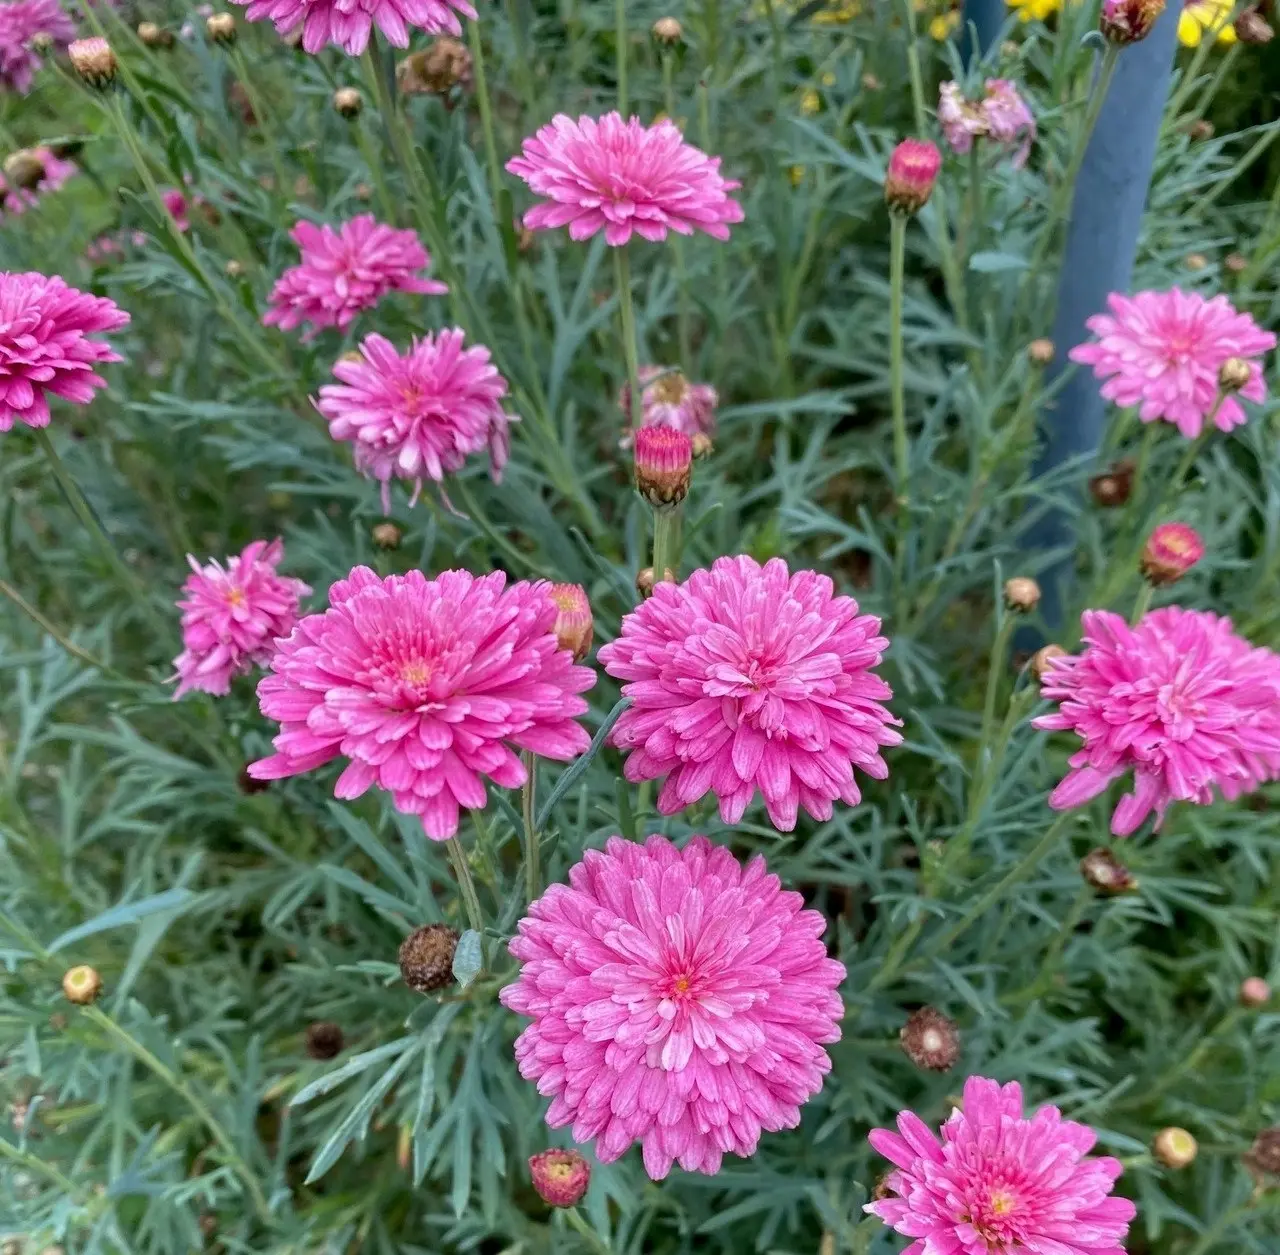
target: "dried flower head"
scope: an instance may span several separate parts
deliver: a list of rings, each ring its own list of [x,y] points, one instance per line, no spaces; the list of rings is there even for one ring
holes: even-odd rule
[[[1257,7],[1246,9],[1237,16],[1234,23],[1234,30],[1237,38],[1242,44],[1260,46],[1267,44],[1274,38],[1275,31]]]
[[[1123,46],[1139,41],[1147,37],[1165,8],[1165,0],[1103,0],[1100,16],[1100,29],[1104,37],[1112,44]]]
[[[1255,1175],[1271,1178],[1280,1177],[1280,1125],[1261,1130],[1255,1137],[1250,1149],[1244,1157],[1245,1164]]]
[[[424,50],[411,54],[397,64],[396,77],[399,90],[407,95],[433,94],[443,96],[448,95],[455,86],[465,90],[471,88],[473,66],[471,53],[464,43],[451,37],[441,35]]]
[[[548,593],[556,607],[557,613],[553,630],[561,648],[571,652],[576,662],[581,662],[589,653],[593,637],[593,619],[591,606],[584,587],[577,584],[553,584]]]
[[[236,24],[234,16],[226,11],[210,15],[206,20],[205,27],[207,36],[212,42],[224,46],[229,46],[235,43],[237,36]]]
[[[884,187],[885,200],[891,211],[905,215],[914,215],[928,202],[941,169],[941,153],[932,142],[906,138],[894,148],[889,159]]]
[[[1205,552],[1203,540],[1195,529],[1186,524],[1171,522],[1156,526],[1147,539],[1140,561],[1142,571],[1146,579],[1156,587],[1176,583],[1201,560]]]
[[[981,101],[971,101],[964,97],[957,82],[949,81],[941,84],[937,116],[948,144],[955,153],[962,155],[969,153],[975,138],[987,138],[1000,144],[1013,154],[1013,165],[1020,168],[1025,162],[1036,135],[1036,120],[1012,81],[1005,79],[987,79],[984,85],[984,95]]]
[[[692,445],[690,437],[682,432],[669,427],[643,427],[633,435],[635,486],[642,497],[657,509],[668,508],[683,501],[691,485]]]
[[[1171,1169],[1178,1170],[1189,1166],[1197,1158],[1198,1144],[1193,1135],[1183,1128],[1171,1126],[1160,1130],[1153,1139],[1152,1152],[1157,1161]]]
[[[443,989],[453,981],[452,967],[459,934],[443,922],[421,926],[406,937],[399,948],[398,961],[403,981],[408,987],[418,993],[427,994]]]
[[[549,1206],[566,1208],[575,1206],[585,1195],[589,1186],[591,1173],[590,1166],[581,1153],[575,1150],[552,1149],[535,1154],[528,1161],[532,1184],[539,1195]]]
[[[1055,346],[1052,340],[1042,337],[1030,342],[1027,349],[1028,358],[1033,364],[1043,366],[1050,364],[1053,360],[1055,353]]]
[[[402,537],[402,529],[394,523],[389,521],[385,521],[374,526],[371,531],[371,539],[380,549],[393,550],[399,547]]]
[[[1134,891],[1138,886],[1138,881],[1124,864],[1120,862],[1110,850],[1104,847],[1097,847],[1084,856],[1080,863],[1080,872],[1087,884],[1098,892],[1108,896],[1116,896]]]
[[[960,1052],[960,1035],[955,1021],[928,1006],[913,1011],[900,1031],[900,1042],[905,1053],[916,1066],[926,1070],[947,1071],[957,1062]]]
[[[353,119],[358,117],[363,107],[363,98],[359,90],[353,87],[345,87],[335,90],[332,99],[332,105],[336,112],[341,116],[348,119]]]
[[[305,1035],[305,1043],[306,1053],[313,1059],[320,1061],[327,1061],[336,1057],[344,1048],[345,1040],[342,1028],[338,1023],[331,1021],[317,1021],[308,1025]]]
[[[1034,579],[1027,577],[1013,577],[1006,581],[1003,588],[1004,599],[1007,607],[1017,613],[1029,613],[1035,609],[1041,599],[1041,588]]]
[[[96,90],[104,91],[114,83],[118,69],[118,65],[115,54],[106,39],[97,37],[73,41],[67,50],[74,70],[85,83]]]
[[[45,162],[37,149],[21,149],[7,155],[3,163],[4,181],[11,187],[26,191],[33,189],[45,178]]]
[[[88,965],[79,965],[67,970],[62,979],[62,990],[68,1001],[78,1005],[89,1005],[95,1002],[101,994],[103,984],[101,976],[96,969]]]
[[[1260,977],[1252,976],[1242,981],[1239,992],[1239,1001],[1242,1006],[1251,1009],[1256,1009],[1265,1006],[1270,1002],[1272,995],[1271,987],[1266,980]]]
[[[1089,486],[1091,496],[1095,504],[1102,508],[1118,508],[1126,505],[1131,496],[1137,464],[1131,459],[1123,459],[1113,464],[1107,471],[1090,479]]]

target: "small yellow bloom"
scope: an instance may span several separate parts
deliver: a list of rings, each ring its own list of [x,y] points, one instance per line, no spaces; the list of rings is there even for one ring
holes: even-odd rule
[[[788,169],[788,175],[793,187],[798,187],[803,180],[805,175],[805,170],[804,166],[794,165]]]
[[[803,92],[800,103],[801,112],[806,115],[816,114],[821,109],[821,99],[818,92],[810,87]]]
[[[945,42],[960,25],[960,13],[956,9],[943,14],[937,15],[930,20],[928,28],[928,34],[935,42]]]
[[[828,87],[833,86],[837,80],[834,73],[829,71],[822,73],[821,82],[823,86]]]
[[[1021,21],[1040,20],[1045,20],[1062,9],[1063,5],[1062,0],[1007,0],[1009,7],[1017,9]]]
[[[1233,0],[1195,0],[1184,8],[1179,17],[1178,38],[1185,47],[1198,47],[1204,34],[1216,35],[1217,42],[1225,44],[1235,43],[1237,37],[1230,18],[1234,7]]]

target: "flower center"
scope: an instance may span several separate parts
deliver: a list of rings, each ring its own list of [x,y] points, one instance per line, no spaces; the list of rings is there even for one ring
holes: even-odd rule
[[[650,386],[657,401],[663,404],[677,406],[684,401],[687,390],[687,381],[681,372],[673,371],[662,376]]]
[[[401,669],[400,674],[402,680],[406,685],[417,686],[425,684],[430,678],[431,670],[428,664],[422,660],[414,660],[404,664]]]
[[[226,590],[225,599],[229,606],[238,608],[244,606],[246,602],[246,596],[243,589],[236,587],[231,587]]]

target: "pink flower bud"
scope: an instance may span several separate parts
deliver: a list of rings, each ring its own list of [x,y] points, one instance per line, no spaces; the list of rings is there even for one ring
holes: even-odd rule
[[[906,138],[897,145],[890,156],[884,190],[886,202],[892,211],[908,215],[917,213],[929,199],[941,169],[941,155],[939,149],[931,142]]]
[[[1260,977],[1247,977],[1241,984],[1239,992],[1239,1000],[1242,1006],[1249,1008],[1259,1008],[1265,1006],[1271,999],[1272,991],[1267,981]]]
[[[682,501],[687,494],[690,482],[693,452],[691,438],[683,433],[666,427],[643,427],[634,433],[634,461],[636,486],[641,495],[656,508],[671,507]]]
[[[552,1149],[533,1155],[529,1160],[532,1182],[540,1197],[552,1207],[574,1207],[586,1194],[590,1181],[590,1165],[578,1151]]]
[[[571,650],[576,661],[580,661],[590,652],[593,636],[593,618],[590,603],[582,586],[575,584],[553,584],[548,592],[557,609],[557,615],[553,630],[561,648]]]
[[[1205,550],[1201,536],[1188,525],[1174,522],[1157,526],[1149,536],[1141,560],[1142,570],[1149,582],[1156,586],[1174,583],[1180,579],[1203,557]]]
[[[1126,45],[1143,39],[1148,35],[1164,9],[1166,0],[1103,0],[1100,16],[1100,29],[1105,38],[1113,44]]]

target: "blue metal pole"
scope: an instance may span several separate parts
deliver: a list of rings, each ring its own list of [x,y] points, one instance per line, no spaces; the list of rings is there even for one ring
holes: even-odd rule
[[[1052,339],[1057,353],[1045,376],[1049,384],[1071,366],[1066,353],[1089,337],[1084,320],[1105,309],[1108,293],[1128,290],[1171,76],[1181,4],[1170,4],[1148,37],[1121,52],[1118,67],[1082,163],[1075,189],[1060,278]],[[1041,418],[1043,445],[1035,470],[1040,474],[1099,447],[1106,409],[1096,380],[1088,368],[1075,368]],[[1072,574],[1070,561],[1062,561],[1043,573],[1041,612],[1051,629],[1061,623],[1063,594]],[[1049,549],[1072,543],[1072,529],[1069,515],[1059,510],[1042,518],[1026,537],[1032,549]]]
[[[1008,13],[1005,0],[964,0],[962,19],[961,54],[966,63],[974,59],[970,44],[970,25],[977,29],[977,55],[983,55],[999,35]]]

